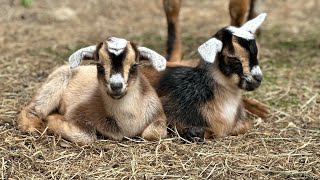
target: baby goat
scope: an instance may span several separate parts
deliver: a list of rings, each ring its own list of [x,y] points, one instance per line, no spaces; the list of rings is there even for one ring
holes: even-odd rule
[[[144,73],[155,88],[162,102],[169,124],[176,127],[179,133],[184,137],[191,140],[195,137],[204,137],[208,138],[212,136],[221,137],[229,135],[237,135],[246,132],[250,125],[249,121],[245,120],[245,114],[243,105],[241,99],[241,89],[251,91],[259,87],[263,76],[258,64],[257,55],[258,51],[254,37],[254,33],[265,19],[266,14],[262,14],[249,21],[239,28],[232,26],[226,27],[220,30],[210,39],[199,47],[198,50],[202,60],[196,67],[180,66],[167,67],[165,71],[160,73],[155,73],[147,68],[144,69]]]
[[[18,114],[17,121],[19,126],[25,131],[44,131],[47,125],[48,131],[57,134],[71,141],[82,144],[90,143],[96,139],[96,133],[99,133],[109,138],[116,140],[121,140],[124,136],[131,137],[139,135],[148,140],[153,140],[166,137],[167,132],[166,127],[166,118],[160,100],[146,78],[139,71],[138,65],[140,56],[151,61],[155,69],[160,71],[165,69],[166,65],[166,59],[154,51],[144,47],[137,47],[132,43],[124,39],[112,37],[96,46],[90,46],[79,50],[70,56],[69,61],[72,70],[67,66],[63,66],[59,68],[50,75],[47,80],[37,92],[29,104]],[[97,66],[82,66],[78,67],[83,59],[93,59],[97,61]]]

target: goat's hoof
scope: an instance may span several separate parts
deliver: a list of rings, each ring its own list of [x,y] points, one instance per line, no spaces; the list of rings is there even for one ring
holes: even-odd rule
[[[189,128],[180,136],[184,139],[190,142],[200,143],[204,142],[204,129],[201,127],[192,127],[190,128]]]

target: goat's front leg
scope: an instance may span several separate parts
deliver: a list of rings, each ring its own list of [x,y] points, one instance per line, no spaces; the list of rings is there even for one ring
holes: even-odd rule
[[[247,121],[245,109],[244,110],[243,106],[240,106],[238,109],[237,115],[233,126],[231,130],[228,134],[231,135],[236,136],[241,134],[245,134],[251,127],[252,126],[250,121],[248,119]]]
[[[146,127],[146,129],[142,132],[141,137],[149,141],[162,139],[167,137],[167,131],[166,118],[164,112],[160,112],[156,114],[155,114],[153,118],[152,117],[153,121]]]
[[[181,0],[163,0],[163,4],[165,13],[166,15],[168,32],[167,37],[167,55],[166,59],[169,61],[181,61],[182,57],[182,47],[180,34],[179,15],[181,4]]]
[[[245,109],[251,113],[256,115],[262,118],[264,118],[268,117],[269,113],[269,111],[268,109],[265,105],[258,101],[254,99],[252,99],[242,98],[243,104]]]
[[[52,133],[60,135],[64,138],[71,141],[82,145],[91,143],[96,140],[96,134],[94,128],[89,127],[84,125],[75,124],[75,122],[71,121],[66,121],[64,117],[65,116],[63,116],[59,114],[53,114],[48,116],[44,119],[47,121],[48,130],[51,134]]]
[[[245,134],[250,128],[252,126],[250,122],[251,121],[245,120],[237,120],[230,134],[231,135],[236,136],[241,134]]]

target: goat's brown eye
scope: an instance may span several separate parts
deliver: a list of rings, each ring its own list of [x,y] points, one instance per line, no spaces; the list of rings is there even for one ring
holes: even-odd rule
[[[134,72],[136,70],[137,66],[137,64],[133,64],[130,68],[130,72]]]
[[[228,60],[232,63],[241,63],[241,61],[236,57],[228,57]]]
[[[98,63],[97,66],[98,73],[102,75],[105,75],[105,69],[102,64]]]

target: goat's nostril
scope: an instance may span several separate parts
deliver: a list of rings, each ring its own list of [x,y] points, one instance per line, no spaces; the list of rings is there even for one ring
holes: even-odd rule
[[[123,84],[121,83],[112,83],[114,84],[110,84],[112,90],[115,91],[119,91],[123,88]]]
[[[259,75],[254,75],[253,77],[256,81],[261,82],[263,78],[263,76]]]

